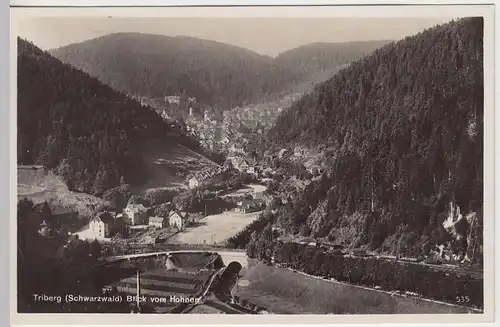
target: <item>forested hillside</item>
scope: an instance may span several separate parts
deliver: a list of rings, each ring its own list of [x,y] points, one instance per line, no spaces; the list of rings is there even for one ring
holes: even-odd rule
[[[18,38],[18,151],[17,158],[19,164],[40,164],[52,169],[65,180],[69,188],[88,193],[98,194],[121,183],[137,183],[147,173],[144,169],[142,155],[144,150],[158,141],[165,143],[182,141],[182,133],[177,132],[165,124],[157,113],[107,86],[83,72],[59,61],[29,42]]]
[[[56,57],[99,78],[103,82],[123,92],[152,97],[161,97],[180,94],[197,98],[199,102],[226,107],[230,107],[255,99],[272,92],[280,87],[280,77],[287,72],[277,72],[270,57],[263,56],[245,49],[212,41],[186,37],[171,37],[151,34],[129,33],[117,33],[56,49],[50,52]]]
[[[356,59],[380,46],[383,42],[368,42],[313,45],[282,54],[275,59],[242,48],[217,42],[181,36],[173,37],[159,35],[132,33],[117,33],[52,50],[51,55],[84,71],[116,89],[129,94],[136,94],[152,98],[160,98],[171,95],[183,95],[196,98],[199,102],[226,109],[253,103],[282,92],[287,91],[296,84],[308,81],[317,73],[330,70]]]
[[[326,172],[320,180],[312,183],[292,202],[283,207],[278,221],[291,231],[322,237],[351,246],[363,246],[382,251],[416,256],[442,245],[462,255],[480,257],[482,238],[483,174],[483,18],[467,18],[439,26],[380,48],[372,54],[354,63],[317,87],[282,114],[269,134],[274,151],[299,145],[329,153],[326,163]]]
[[[285,69],[292,69],[293,78],[295,82],[307,82],[309,79],[314,78],[322,72],[330,72],[331,70],[361,58],[391,41],[381,40],[379,41],[365,41],[338,43],[314,43],[306,45],[280,53],[274,60],[276,65]]]

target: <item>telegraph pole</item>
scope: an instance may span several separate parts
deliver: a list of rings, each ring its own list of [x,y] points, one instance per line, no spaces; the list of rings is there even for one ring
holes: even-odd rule
[[[140,313],[140,271],[138,268],[136,278],[136,291],[137,289],[136,295],[136,299],[137,313]]]

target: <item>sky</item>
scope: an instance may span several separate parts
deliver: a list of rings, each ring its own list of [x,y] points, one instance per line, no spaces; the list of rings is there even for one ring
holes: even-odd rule
[[[249,49],[264,55],[275,56],[281,52],[314,42],[341,42],[371,40],[398,40],[417,33],[425,29],[451,20],[451,18],[309,18],[101,18],[94,17],[84,18],[59,18],[31,18],[20,21],[18,25],[19,36],[28,39],[44,50],[55,48],[118,32],[134,32],[158,34],[170,36],[182,35],[226,43]]]

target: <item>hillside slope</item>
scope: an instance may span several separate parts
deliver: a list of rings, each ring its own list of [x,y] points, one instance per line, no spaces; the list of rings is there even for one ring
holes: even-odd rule
[[[50,51],[54,56],[87,72],[114,88],[127,93],[151,97],[161,97],[180,94],[197,98],[198,101],[212,105],[228,107],[255,99],[272,92],[279,87],[279,75],[286,73],[276,71],[271,57],[263,56],[245,49],[217,42],[187,37],[171,37],[158,35],[134,33],[116,33]]]
[[[322,74],[330,72],[331,70],[359,59],[367,55],[377,49],[391,42],[386,40],[377,40],[373,41],[364,41],[336,43],[313,43],[302,46],[281,53],[273,60],[278,67],[283,67],[283,69],[293,69],[293,84],[308,82],[312,81],[321,82],[327,78],[322,78]],[[330,77],[334,74],[330,74]]]
[[[165,124],[157,113],[107,86],[87,74],[59,61],[29,42],[18,38],[18,150],[17,159],[19,164],[28,164],[37,163],[54,170],[56,174],[62,177],[70,189],[87,193],[98,194],[121,183],[137,184],[142,182],[149,172],[145,168],[144,153],[159,143],[163,146],[180,142],[195,147],[197,142],[186,137],[175,126]]]
[[[416,256],[441,246],[449,247],[452,252],[468,259],[472,256],[480,257],[482,240],[483,172],[483,23],[481,18],[467,18],[432,28],[416,35],[378,49],[373,54],[353,63],[295,103],[290,109],[281,114],[269,135],[274,151],[283,148],[293,149],[298,146],[325,153],[323,164],[326,172],[319,181],[313,182],[291,203],[280,213],[279,222],[291,231],[322,237],[353,247],[363,246],[382,251]],[[276,166],[283,165],[284,160],[275,160]]]
[[[79,43],[73,44],[50,51],[55,57],[84,71],[116,89],[128,94],[160,99],[172,95],[183,95],[196,98],[201,103],[226,109],[253,103],[287,90],[294,85],[306,81],[320,71],[326,71],[356,59],[380,46],[383,42],[371,42],[328,44],[317,44],[282,54],[275,59],[239,47],[212,41],[180,36],[172,37],[158,35],[134,33],[116,33]]]

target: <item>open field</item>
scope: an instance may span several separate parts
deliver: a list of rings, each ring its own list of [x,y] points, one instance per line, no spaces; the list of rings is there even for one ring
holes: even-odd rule
[[[217,244],[225,242],[229,238],[245,228],[249,224],[257,218],[260,212],[255,212],[246,214],[229,211],[221,214],[207,216],[197,222],[197,226],[187,228],[185,231],[174,236],[169,240],[169,243],[178,244],[182,243],[187,244]]]
[[[259,193],[263,192],[268,189],[267,188],[266,186],[258,184],[248,184],[248,188],[249,186],[252,190],[252,193]]]
[[[20,165],[17,172],[18,182],[17,194],[18,201],[26,197],[35,203],[40,203],[46,201],[52,206],[71,208],[79,212],[80,215],[90,216],[97,210],[105,205],[105,201],[97,197],[88,194],[69,191],[64,182],[57,176],[51,172],[43,169],[30,169]]]
[[[238,197],[246,195],[253,195],[264,192],[267,188],[266,186],[258,184],[248,184],[241,188],[227,193],[221,196],[224,198],[233,197]]]
[[[324,314],[328,313],[339,314],[383,314],[466,313],[472,312],[467,308],[461,307],[415,298],[410,298],[394,294],[345,284],[332,281],[328,281],[297,273],[283,268],[271,267],[261,263],[254,263],[240,273],[243,276],[234,287],[233,294],[239,298],[263,307],[269,312],[280,313]]]

